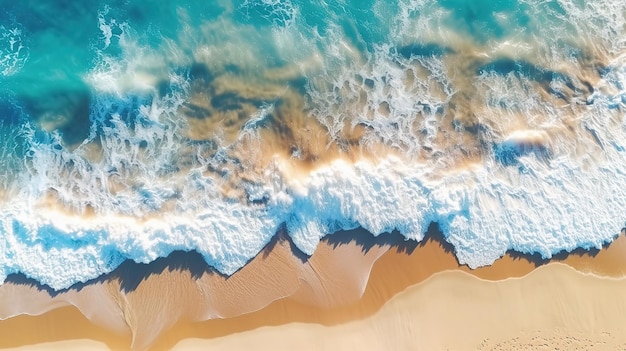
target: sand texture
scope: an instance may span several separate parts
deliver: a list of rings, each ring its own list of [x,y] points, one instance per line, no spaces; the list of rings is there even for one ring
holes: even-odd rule
[[[410,287],[390,300],[377,313],[365,319],[334,326],[324,326],[306,323],[293,323],[278,327],[265,327],[212,340],[189,339],[179,342],[173,350],[198,350],[202,349],[221,350],[348,350],[352,349],[371,350],[618,350],[626,348],[626,296],[622,293],[626,287],[626,280],[605,278],[579,272],[563,264],[552,264],[541,268],[522,278],[513,278],[501,281],[486,281],[460,271],[441,272],[420,284]]]
[[[130,348],[158,350],[206,348],[245,349],[273,338],[281,339],[268,344],[275,349],[301,347],[316,349],[339,349],[361,341],[366,349],[447,349],[460,350],[517,348],[540,349],[542,342],[550,347],[569,340],[579,349],[592,345],[620,345],[619,329],[626,321],[623,298],[626,242],[624,235],[602,250],[557,255],[552,261],[510,253],[491,266],[473,270],[459,265],[449,247],[434,230],[427,241],[419,244],[390,233],[376,238],[360,231],[350,231],[327,237],[312,257],[302,256],[282,234],[245,267],[229,278],[211,271],[196,253],[178,253],[148,265],[128,263],[108,276],[62,292],[54,292],[22,277],[13,277],[0,288],[0,312],[4,318],[24,313],[38,316],[19,315],[0,322],[0,348],[62,349],[83,347],[121,350]]]

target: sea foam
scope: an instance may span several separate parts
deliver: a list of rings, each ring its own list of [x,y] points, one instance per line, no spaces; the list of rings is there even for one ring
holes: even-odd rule
[[[0,74],[4,76],[10,76],[18,72],[29,58],[29,51],[26,42],[25,35],[19,25],[14,25],[7,27],[0,25]]]
[[[500,166],[495,161],[487,167],[477,167],[455,174],[449,174],[442,180],[429,180],[428,169],[408,167],[399,160],[390,159],[375,165],[368,162],[349,163],[337,161],[312,173],[304,179],[277,179],[278,187],[263,187],[264,195],[270,199],[266,207],[256,209],[215,199],[190,212],[168,213],[142,221],[120,215],[101,216],[86,219],[79,216],[61,215],[56,211],[15,205],[5,209],[2,214],[3,242],[3,275],[21,272],[57,289],[109,272],[127,258],[146,263],[177,250],[198,250],[208,263],[224,274],[232,274],[260,251],[277,231],[282,223],[286,223],[289,234],[298,248],[310,256],[322,237],[335,231],[360,226],[375,234],[397,230],[409,239],[421,240],[431,221],[439,224],[447,240],[453,244],[459,261],[472,267],[490,264],[510,249],[526,253],[538,253],[547,259],[554,253],[579,247],[597,248],[612,240],[622,226],[621,211],[626,204],[626,193],[623,189],[626,173],[607,164],[592,170],[585,170],[567,160],[560,160],[549,167],[530,157],[521,161],[528,170],[524,172]],[[192,188],[194,174],[188,182]],[[204,180],[196,179],[204,187]]]

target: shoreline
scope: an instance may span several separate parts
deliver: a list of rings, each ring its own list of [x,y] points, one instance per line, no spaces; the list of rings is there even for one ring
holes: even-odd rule
[[[181,294],[185,287],[204,285],[200,292],[213,296],[213,305],[222,308],[209,321],[193,322],[198,316],[178,312],[180,320],[173,327],[169,321],[159,321],[160,334],[150,350],[169,350],[183,340],[192,338],[221,339],[234,334],[247,333],[260,328],[286,326],[297,322],[331,327],[371,318],[397,295],[441,272],[462,271],[483,280],[502,281],[514,277],[524,277],[538,268],[561,262],[585,274],[592,273],[602,277],[626,277],[626,236],[622,235],[601,250],[588,251],[576,250],[570,254],[557,255],[551,260],[543,260],[531,255],[507,254],[492,265],[472,270],[459,265],[450,247],[437,232],[431,232],[424,242],[405,241],[398,235],[384,233],[381,237],[365,236],[360,230],[336,233],[325,238],[314,255],[307,259],[297,254],[292,243],[283,236],[279,236],[245,268],[228,278],[213,274],[208,270],[197,270],[199,262],[189,253],[171,257],[143,266],[144,271],[136,272],[137,276],[124,282],[121,272],[113,273],[97,282],[88,284],[79,290],[65,292],[51,299],[47,293],[32,286],[15,284],[17,293],[45,305],[46,300],[61,303],[59,296],[64,296],[80,308],[91,307],[92,316],[103,311],[87,295],[96,293],[102,296],[123,296],[127,304],[121,308],[127,314],[121,317],[124,323],[129,323],[128,316],[143,317],[143,321],[180,310],[197,312],[208,306],[195,295]],[[87,339],[113,349],[127,349],[132,339],[128,333],[116,333],[95,325],[73,307],[61,307],[36,317],[18,316],[0,322],[0,348],[38,346]],[[250,299],[254,295],[254,286],[271,286],[274,297]],[[179,298],[162,305],[158,302],[164,289]],[[359,262],[357,266],[336,270],[347,256]],[[251,303],[246,314],[233,317],[241,310],[240,301]],[[22,330],[48,330],[37,335],[25,335]],[[129,271],[142,265],[130,263],[120,269]],[[243,287],[246,293],[233,297],[229,295]],[[0,297],[5,296],[7,289],[4,285],[0,290]],[[265,279],[278,273],[274,281]],[[146,333],[137,328],[134,333]],[[214,290],[207,290],[207,284]]]

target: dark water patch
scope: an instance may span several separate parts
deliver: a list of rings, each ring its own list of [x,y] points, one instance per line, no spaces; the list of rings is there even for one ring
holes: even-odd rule
[[[19,128],[24,122],[24,112],[21,106],[11,99],[0,98],[0,128]]]
[[[539,67],[523,60],[516,60],[508,58],[501,58],[481,66],[477,70],[477,74],[483,74],[489,72],[493,72],[502,75],[506,75],[510,73],[514,73],[519,77],[525,77],[537,82],[550,82],[558,80],[564,82],[574,91],[575,87],[569,77],[562,73],[545,68]]]
[[[259,98],[247,97],[241,96],[238,92],[232,91],[229,91],[213,96],[210,99],[212,107],[218,110],[226,111],[231,110],[242,110],[244,105],[248,104],[253,106],[258,109],[265,105],[269,104],[267,100]]]
[[[22,105],[26,114],[34,121],[41,126],[55,130],[61,133],[63,141],[66,145],[71,145],[79,143],[87,137],[90,127],[90,114],[91,94],[86,86],[82,86],[82,89],[67,89],[51,90],[41,95],[37,96],[27,95],[18,98]]]
[[[547,146],[539,144],[527,142],[519,142],[510,140],[499,143],[495,143],[493,147],[494,155],[496,161],[505,166],[518,166],[520,162],[519,159],[524,156],[531,155],[535,156],[538,160],[547,161],[551,158],[552,154],[551,150]]]
[[[228,92],[215,96],[211,98],[211,105],[215,108],[219,110],[237,110],[242,109],[242,104],[246,102],[246,99],[240,97],[237,93],[233,92]]]
[[[26,109],[30,115],[38,119],[54,114],[69,115],[74,115],[76,111],[82,108],[86,105],[89,106],[89,92],[85,90],[73,91],[61,90],[63,91],[54,91],[42,96],[36,98],[28,97],[24,99]]]
[[[467,132],[478,136],[483,135],[490,134],[492,128],[482,123],[480,123],[476,120],[472,120],[471,124],[469,122],[456,118],[451,121],[454,130]]]
[[[90,100],[88,96],[85,96],[81,99],[80,99],[74,109],[69,122],[64,125],[59,129],[62,135],[63,140],[66,145],[73,145],[78,144],[87,139],[90,129],[91,124],[90,117]]]
[[[189,78],[193,81],[201,80],[206,83],[210,82],[214,79],[214,75],[209,69],[206,64],[195,62],[189,68]]]
[[[440,57],[448,54],[455,53],[452,49],[432,43],[424,44],[415,43],[397,48],[398,54],[405,58],[410,59],[416,57]]]
[[[308,90],[310,87],[309,79],[307,77],[301,76],[289,80],[287,83],[290,89],[292,89],[298,93],[302,96],[306,96],[309,92]]]
[[[569,76],[565,73],[538,66],[523,60],[516,60],[508,58],[501,58],[480,66],[476,71],[478,75],[493,73],[504,76],[511,74],[521,80],[529,80],[538,84],[542,90],[555,97],[562,100],[566,103],[570,103],[574,100],[586,101],[589,105],[590,102],[587,97],[591,95],[595,90],[592,84],[582,76]]]
[[[1,1],[4,13],[10,14],[17,21],[25,26],[32,32],[37,32],[52,29],[65,32],[76,32],[67,20],[82,21],[92,20],[94,24],[97,23],[98,9],[99,4],[93,1],[79,2],[68,0],[57,0],[53,2],[43,2],[35,0],[26,0],[18,2],[8,1]],[[82,33],[75,33],[76,36]]]

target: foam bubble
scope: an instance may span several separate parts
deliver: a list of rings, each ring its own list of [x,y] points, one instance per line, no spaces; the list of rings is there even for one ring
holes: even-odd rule
[[[20,71],[29,58],[29,50],[26,44],[25,35],[21,26],[8,26],[0,25],[0,73],[4,76],[12,76]]]

